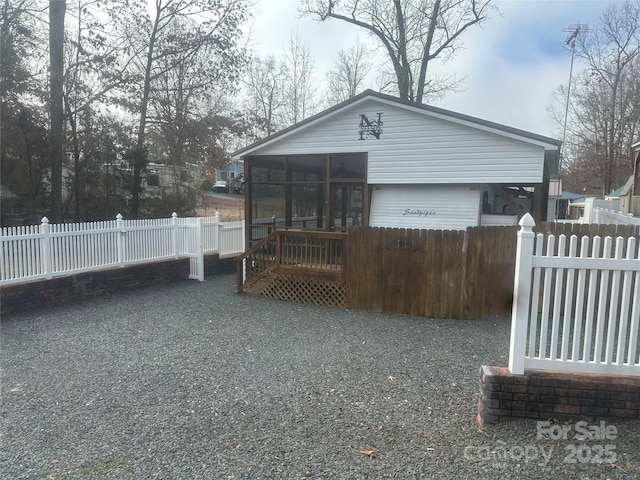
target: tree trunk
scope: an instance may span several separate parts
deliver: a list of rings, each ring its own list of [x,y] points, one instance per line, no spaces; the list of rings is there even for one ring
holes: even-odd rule
[[[411,88],[411,71],[407,56],[406,26],[402,6],[400,0],[394,0],[394,2],[396,13],[396,19],[399,38],[398,47],[398,60],[399,70],[396,70],[398,83],[399,97],[404,100],[413,100],[410,90]]]
[[[426,80],[426,76],[429,60],[430,62],[430,56],[431,46],[433,42],[433,39],[437,24],[437,20],[440,10],[440,0],[436,0],[433,7],[428,31],[422,58],[421,63],[415,102],[422,104],[424,95],[424,88]]]
[[[609,120],[608,144],[609,149],[607,153],[607,166],[605,180],[605,190],[604,194],[608,194],[612,191],[614,182],[613,175],[616,169],[618,160],[615,149],[616,108],[618,89],[621,72],[621,70],[619,59],[616,66],[617,67],[612,90]]]
[[[140,105],[140,117],[136,147],[135,151],[138,155],[142,155],[144,151],[145,135],[148,105],[151,88],[151,75],[154,57],[154,52],[161,14],[161,1],[156,1],[156,14],[147,53],[143,90],[143,93]],[[130,213],[133,218],[138,218],[140,201],[140,196],[142,192],[142,172],[144,165],[136,160],[134,163],[133,183],[131,187],[132,200],[131,203]]]
[[[63,98],[64,52],[64,20],[66,7],[65,0],[49,0],[49,18],[50,22],[49,33],[50,59],[50,115],[51,119],[50,144],[51,186],[50,211],[50,221],[59,223],[62,219],[62,176],[63,154],[63,125],[64,121]]]
[[[160,12],[160,5],[157,6],[156,16],[148,47],[143,88],[143,94],[140,106],[140,120],[138,129],[137,148],[142,149],[144,145],[145,137],[145,132],[147,112],[151,86],[151,75],[154,51],[161,13]]]

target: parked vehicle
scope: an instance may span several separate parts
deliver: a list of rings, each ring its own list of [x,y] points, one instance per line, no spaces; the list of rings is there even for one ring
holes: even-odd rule
[[[229,187],[227,181],[223,180],[219,180],[217,181],[216,181],[213,187],[213,192],[216,193],[229,193]]]

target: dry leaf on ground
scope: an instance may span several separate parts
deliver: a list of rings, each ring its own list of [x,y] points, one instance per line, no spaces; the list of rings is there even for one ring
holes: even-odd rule
[[[376,457],[378,450],[376,449],[367,449],[359,451],[361,454],[369,456],[371,458],[376,458]]]

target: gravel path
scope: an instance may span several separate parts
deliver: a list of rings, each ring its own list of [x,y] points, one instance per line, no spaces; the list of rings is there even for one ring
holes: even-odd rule
[[[237,478],[253,479],[500,478],[640,478],[640,422],[613,423],[618,432],[614,440],[579,442],[571,438],[558,442],[536,438],[536,421],[512,422],[478,431],[475,422],[480,364],[505,365],[508,352],[509,320],[501,318],[472,321],[438,320],[296,304],[233,294],[234,276],[225,274],[209,278],[203,283],[191,281],[115,295],[76,305],[1,319],[2,388],[0,478],[5,479],[214,479]],[[605,463],[580,463],[602,458]]]

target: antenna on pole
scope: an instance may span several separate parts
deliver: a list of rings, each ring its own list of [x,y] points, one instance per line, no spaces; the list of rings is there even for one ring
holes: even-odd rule
[[[579,35],[590,31],[587,24],[574,24],[562,29],[563,32],[567,32],[568,34],[565,44],[571,48],[571,59],[567,97],[564,122],[562,144],[562,152],[564,152],[564,147],[566,135],[567,122],[571,88],[573,67],[576,41]]]
[[[562,195],[561,183],[562,179],[562,164],[564,160],[564,156],[566,136],[568,113],[570,102],[570,98],[572,79],[572,75],[576,42],[579,36],[590,31],[587,24],[573,24],[561,31],[569,33],[564,43],[571,48],[571,59],[566,103],[565,110],[563,132],[559,163],[558,168],[558,178],[559,182],[558,189],[558,196]],[[556,220],[558,217],[558,210],[559,202],[556,203]]]
[[[566,39],[565,44],[570,46],[572,49],[575,47],[575,43],[577,38],[580,34],[589,32],[590,30],[586,24],[573,24],[568,27],[562,29],[563,32],[567,32],[569,34]]]

